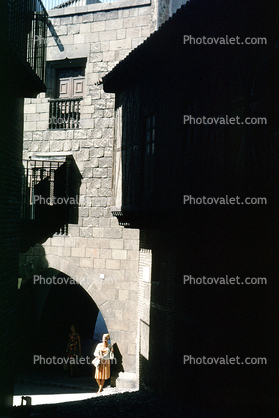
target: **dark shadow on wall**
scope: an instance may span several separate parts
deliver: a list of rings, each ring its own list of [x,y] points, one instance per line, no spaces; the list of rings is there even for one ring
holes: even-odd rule
[[[42,270],[35,268],[34,263],[36,267],[46,264],[46,259],[42,253],[37,261],[26,263],[24,269],[29,269],[29,275],[22,280],[18,295],[18,352],[22,353],[18,362],[18,371],[32,369],[35,355],[40,355],[45,358],[52,357],[65,357],[71,325],[74,324],[81,338],[82,357],[92,357],[94,345],[93,335],[96,321],[99,311],[98,307],[86,291],[76,281],[60,272],[50,268]],[[83,375],[92,372],[92,365],[85,364],[81,371]],[[45,250],[40,246],[36,246],[36,253]]]
[[[122,356],[118,346],[117,343],[114,343],[113,346],[114,354],[114,358],[111,362],[111,378],[110,380],[111,386],[115,387],[116,385],[116,380],[119,376],[120,371],[121,372],[124,372],[123,361],[123,356]]]
[[[48,27],[51,34],[53,38],[56,43],[57,47],[59,48],[60,52],[62,52],[64,51],[64,47],[57,33],[50,20],[48,20]]]

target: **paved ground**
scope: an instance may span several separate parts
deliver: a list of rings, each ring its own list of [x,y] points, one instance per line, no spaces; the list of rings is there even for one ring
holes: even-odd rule
[[[172,397],[163,397],[143,391],[126,391],[106,386],[102,394],[97,394],[97,386],[95,380],[89,376],[80,376],[70,379],[65,374],[62,369],[57,371],[41,370],[35,373],[26,373],[19,376],[15,388],[15,392],[14,405],[20,405],[22,395],[26,395],[32,397],[32,406],[30,408],[26,407],[15,406],[10,414],[2,415],[0,412],[0,417],[41,418],[87,418],[96,417],[100,418],[104,417],[115,418],[131,416],[137,418],[150,416],[163,418],[168,417],[203,418],[240,418],[239,414],[228,413],[228,411],[206,411],[201,408],[195,409],[187,407]],[[46,404],[50,402],[56,402],[58,403]],[[249,417],[244,415],[245,418]]]

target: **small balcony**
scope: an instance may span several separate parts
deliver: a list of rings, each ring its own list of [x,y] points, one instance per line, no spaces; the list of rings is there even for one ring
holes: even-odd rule
[[[21,218],[21,252],[25,252],[33,245],[42,243],[55,234],[67,234],[68,228],[68,224],[76,224],[78,220],[79,192],[81,177],[80,173],[72,156],[69,155],[65,156],[54,156],[47,159],[38,158],[30,160],[23,160],[22,191]]]
[[[76,97],[78,98],[56,99],[49,99],[50,104],[49,121],[49,129],[72,129],[79,128],[80,120],[80,103],[83,97]]]
[[[46,32],[48,19],[48,15],[45,8],[40,0],[6,0],[0,7],[0,51],[2,59],[5,64],[1,66],[0,76],[4,79],[8,77],[12,80],[14,85],[16,80],[18,95],[22,97],[35,97],[40,91],[45,91],[45,87],[46,39]],[[7,88],[11,89],[11,83]]]

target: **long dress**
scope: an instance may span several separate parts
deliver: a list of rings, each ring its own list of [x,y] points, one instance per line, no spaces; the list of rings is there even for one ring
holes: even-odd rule
[[[72,332],[69,336],[68,353],[68,357],[76,359],[76,355],[77,357],[79,354],[79,342],[78,340],[79,334],[72,334]]]
[[[95,379],[101,379],[99,380],[105,379],[105,380],[110,378],[110,358],[111,346],[112,345],[108,344],[108,347],[103,347],[103,343],[99,343],[96,348],[94,352],[94,356],[99,357],[101,361],[98,367],[96,368],[95,373]]]

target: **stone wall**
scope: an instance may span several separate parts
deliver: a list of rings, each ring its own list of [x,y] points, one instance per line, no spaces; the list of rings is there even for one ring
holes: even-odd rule
[[[104,93],[102,87],[95,84],[134,48],[144,41],[157,26],[156,3],[151,4],[149,0],[122,0],[112,3],[96,4],[75,8],[53,10],[49,12],[50,20],[47,42],[47,94],[40,94],[36,99],[25,99],[24,159],[38,155],[47,159],[49,155],[73,154],[82,176],[78,225],[69,225],[68,236],[55,236],[47,240],[44,245],[45,259],[48,267],[56,269],[73,278],[83,286],[95,301],[105,320],[113,342],[117,342],[123,361],[124,372],[118,380],[118,386],[134,387],[136,381],[138,336],[137,331],[139,243],[139,230],[125,229],[119,225],[117,219],[112,217],[110,208],[114,205],[112,193],[112,176],[114,133],[114,95]],[[67,60],[82,59],[86,62],[85,71],[85,94],[81,104],[80,129],[48,129],[49,113],[49,98],[54,96],[55,87],[54,78],[57,65],[67,66]],[[45,263],[37,260],[39,256],[33,248],[28,253],[21,256],[21,267],[34,274],[39,274]]]

